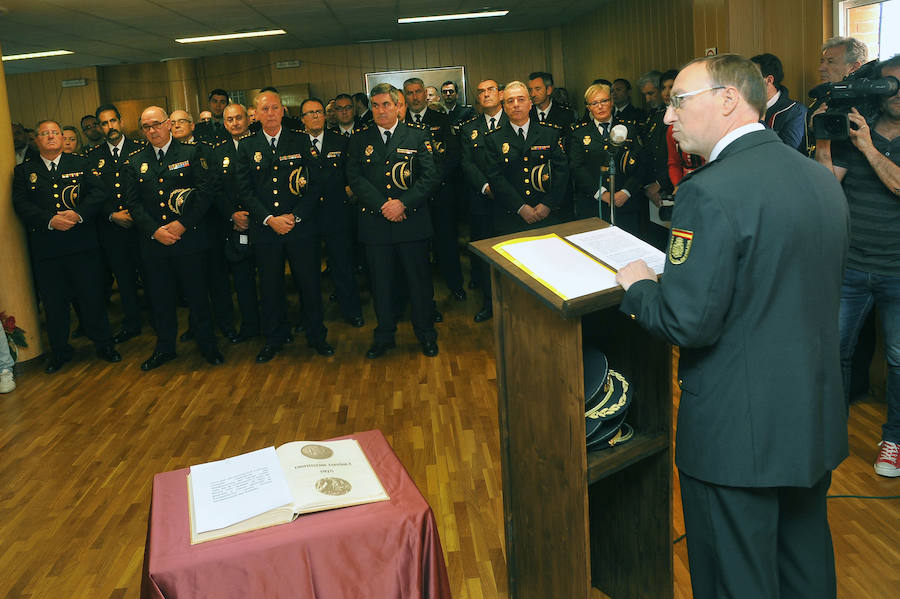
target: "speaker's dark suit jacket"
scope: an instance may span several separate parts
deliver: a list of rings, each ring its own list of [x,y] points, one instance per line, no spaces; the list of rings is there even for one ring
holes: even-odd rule
[[[628,290],[620,308],[646,328],[681,347],[678,381],[682,391],[677,426],[676,465],[694,479],[735,487],[810,487],[841,462],[848,452],[846,416],[839,359],[838,316],[843,267],[848,243],[848,212],[841,188],[829,171],[783,144],[771,130],[748,133],[727,146],[717,159],[682,179],[676,198],[668,256],[661,282],[639,281]]]

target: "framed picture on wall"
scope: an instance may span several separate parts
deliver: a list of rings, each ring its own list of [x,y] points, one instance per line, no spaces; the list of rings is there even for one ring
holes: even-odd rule
[[[440,93],[441,85],[446,81],[453,81],[457,84],[460,102],[467,104],[465,72],[465,67],[461,66],[445,67],[409,70],[375,72],[365,74],[365,87],[367,96],[373,87],[380,83],[389,83],[402,91],[404,80],[417,77],[423,80],[425,87],[434,86]]]

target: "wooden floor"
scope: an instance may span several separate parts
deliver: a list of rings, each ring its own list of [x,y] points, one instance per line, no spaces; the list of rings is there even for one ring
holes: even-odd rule
[[[378,361],[366,360],[363,355],[371,340],[374,315],[368,302],[365,329],[354,329],[340,321],[335,303],[327,305],[329,340],[338,350],[333,358],[318,357],[299,339],[268,365],[253,362],[261,342],[222,347],[227,364],[208,368],[193,344],[180,344],[178,360],[146,374],[138,368],[154,347],[150,331],[120,347],[124,362],[112,365],[95,360],[88,341],[76,340],[76,359],[55,376],[44,375],[40,364],[17,377],[19,389],[0,398],[0,543],[0,597],[57,598],[61,597],[138,598],[152,478],[154,474],[289,441],[321,439],[368,429],[381,429],[435,511],[454,595],[458,599],[507,597],[492,323],[477,325],[471,320],[481,303],[476,291],[464,304],[453,301],[444,287],[436,285],[438,304],[446,319],[439,327],[440,356],[423,358],[408,322],[400,323],[397,348]],[[856,599],[896,597],[900,588],[900,500],[834,498],[829,505],[837,562],[839,596]],[[872,469],[886,407],[873,401],[853,406],[851,415],[850,458],[834,473],[832,494],[900,496],[900,479],[879,478]],[[675,598],[691,597],[684,540],[675,544]],[[672,539],[684,533],[677,488]]]

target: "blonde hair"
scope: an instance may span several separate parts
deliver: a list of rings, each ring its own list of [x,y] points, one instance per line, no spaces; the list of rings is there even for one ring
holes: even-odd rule
[[[607,92],[607,94],[611,94],[611,89],[609,85],[601,83],[595,83],[588,87],[584,94],[584,100],[586,104],[589,103],[591,97],[597,93],[603,91]]]

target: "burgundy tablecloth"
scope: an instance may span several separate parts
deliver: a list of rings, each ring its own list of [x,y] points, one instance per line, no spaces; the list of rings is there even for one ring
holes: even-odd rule
[[[187,508],[186,469],[155,475],[144,562],[142,599],[173,599],[226,598],[253,599],[299,598],[338,599],[451,598],[449,583],[433,513],[380,431],[368,431],[349,436],[357,439],[392,500],[299,516],[294,522],[191,546]]]

